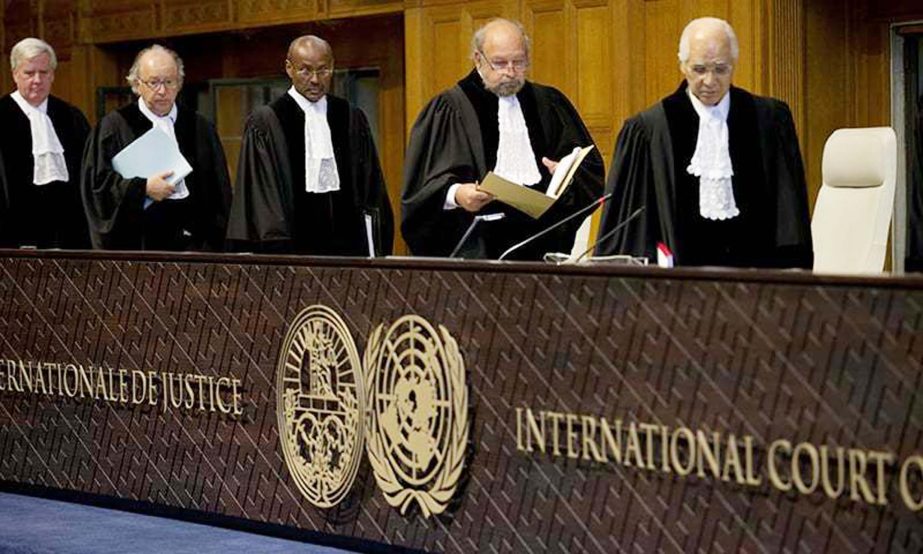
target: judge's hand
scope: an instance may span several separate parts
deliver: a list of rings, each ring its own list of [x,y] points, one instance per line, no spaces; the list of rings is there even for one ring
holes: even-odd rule
[[[459,185],[455,192],[455,203],[467,211],[472,213],[480,211],[486,205],[494,199],[493,195],[479,189],[477,183],[465,183]]]
[[[155,201],[159,202],[173,194],[175,187],[166,181],[165,179],[170,177],[174,171],[167,171],[152,176],[147,179],[146,188],[146,195]]]
[[[543,165],[548,169],[549,173],[553,174],[555,171],[559,162],[558,161],[554,161],[546,157],[543,157],[542,160]]]

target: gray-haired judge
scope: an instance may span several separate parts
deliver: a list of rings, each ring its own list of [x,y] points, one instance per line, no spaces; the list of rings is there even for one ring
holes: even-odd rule
[[[811,268],[813,257],[804,172],[795,128],[788,106],[779,100],[756,96],[731,84],[740,49],[734,31],[726,21],[714,18],[699,18],[687,24],[679,43],[679,67],[685,79],[674,93],[626,122],[619,136],[606,189],[614,194],[603,215],[600,235],[616,232],[598,248],[600,254],[627,254],[656,258],[659,242],[672,249],[676,265]],[[642,205],[644,217],[633,219],[619,233],[614,230]]]
[[[213,124],[197,113],[178,104],[176,100],[185,76],[183,62],[175,52],[159,45],[154,45],[138,53],[127,77],[138,100],[107,114],[94,131],[86,150],[81,186],[94,247],[109,249],[160,250],[194,250],[217,251],[223,247],[231,194],[225,156]],[[192,173],[179,181],[170,181],[172,175],[168,170],[148,178],[125,178],[113,169],[111,161],[116,154],[155,126],[168,135],[192,167]]]
[[[86,119],[79,109],[50,94],[54,80],[57,58],[54,50],[48,43],[36,38],[25,38],[12,47],[10,59],[16,90],[0,98],[0,120],[4,128],[0,136],[0,157],[4,160],[0,182],[0,246],[9,247],[31,246],[41,248],[85,248],[90,245],[78,187],[81,157],[90,128]]]

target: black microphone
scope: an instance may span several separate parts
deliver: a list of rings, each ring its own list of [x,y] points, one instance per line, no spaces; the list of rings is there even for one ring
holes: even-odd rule
[[[537,233],[530,236],[524,240],[512,246],[502,253],[498,260],[502,260],[511,253],[525,245],[543,236],[556,229],[564,224],[601,206],[613,196],[611,192],[595,200],[590,204]]]
[[[579,262],[601,242],[609,238],[639,216],[644,211],[646,206],[642,206],[638,208],[625,219],[619,223],[612,229],[600,237],[578,257],[576,258],[575,263]]]
[[[454,248],[448,258],[454,258],[458,253],[466,242],[469,237],[480,223],[482,221],[495,221],[503,219],[506,213],[495,213],[476,216]]]

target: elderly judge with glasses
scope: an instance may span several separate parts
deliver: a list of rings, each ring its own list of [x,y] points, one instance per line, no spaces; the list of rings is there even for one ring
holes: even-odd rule
[[[184,71],[183,62],[175,52],[159,45],[153,45],[137,54],[127,78],[138,100],[107,114],[93,132],[85,153],[81,186],[93,247],[111,249],[191,251],[215,251],[223,249],[231,198],[231,191],[224,153],[213,125],[199,114],[177,103],[177,96],[183,85]],[[112,160],[115,155],[155,126],[173,142],[192,167],[192,172],[179,181],[167,170],[147,178],[122,176],[112,168]]]
[[[713,17],[690,21],[679,41],[679,67],[685,79],[674,93],[626,122],[617,141],[606,190],[615,194],[603,214],[600,237],[612,233],[597,249],[600,254],[628,254],[655,258],[661,242],[673,252],[675,265],[810,268],[813,259],[804,170],[792,116],[787,105],[779,100],[757,96],[731,85],[740,50],[735,33],[727,22]],[[643,217],[627,221],[631,213],[644,206]]]
[[[576,110],[559,90],[526,80],[530,62],[530,40],[519,23],[504,19],[494,19],[475,32],[472,41],[473,70],[459,82],[430,101],[414,123],[406,156],[402,201],[402,233],[414,255],[448,256],[458,243],[460,256],[471,258],[498,258],[507,248],[590,203],[602,194],[603,160],[595,149],[584,159],[570,187],[548,212],[537,220],[499,202],[477,185],[489,170],[521,185],[545,192],[556,162],[576,148],[594,143]],[[517,251],[512,259],[539,259],[548,251],[570,251],[580,220],[574,220]],[[475,217],[498,213],[497,218],[476,227],[463,243],[459,244]]]
[[[82,152],[91,127],[80,110],[51,94],[57,63],[55,51],[48,43],[36,38],[25,38],[13,46],[10,57],[15,91],[0,98],[0,120],[3,124],[3,131],[0,135],[0,157],[6,162],[0,170],[0,247],[88,248],[89,238],[78,187]]]
[[[393,230],[392,212],[376,149],[366,117],[360,109],[329,93],[334,67],[333,51],[327,41],[312,35],[305,35],[291,42],[285,61],[285,70],[292,83],[288,91],[268,105],[256,109],[248,119],[244,133],[228,235],[229,247],[235,250],[316,255],[361,256],[387,255],[392,252]]]

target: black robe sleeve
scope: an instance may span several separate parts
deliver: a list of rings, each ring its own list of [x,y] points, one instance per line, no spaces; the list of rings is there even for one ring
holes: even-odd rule
[[[195,121],[195,160],[193,164],[193,172],[187,179],[194,212],[190,225],[193,236],[189,248],[193,250],[219,252],[225,250],[225,241],[232,198],[232,193],[225,155],[214,125],[202,116],[192,111],[185,111],[186,116]]]
[[[461,113],[453,104],[447,93],[434,98],[420,114],[413,127],[405,158],[405,166],[401,200],[402,208],[401,232],[413,255],[448,256],[473,218],[463,209],[443,210],[448,188],[453,184],[475,182],[487,171],[474,159],[474,151],[477,146],[471,143],[466,133]]]
[[[790,110],[785,103],[774,99],[767,99],[758,117],[760,121],[767,121],[771,131],[760,134],[764,143],[763,152],[771,153],[764,158],[765,169],[776,192],[774,252],[770,253],[771,259],[765,260],[765,266],[784,268],[795,267],[809,269],[813,267],[813,250],[805,175],[798,139]]]
[[[264,106],[254,111],[248,119],[243,137],[236,179],[235,191],[227,233],[229,249],[239,251],[284,252],[291,246],[292,232],[290,225],[293,209],[290,162],[282,130],[272,109]]]
[[[111,167],[111,159],[136,138],[128,124],[117,111],[105,116],[92,134],[85,148],[83,168],[81,175],[81,190],[93,247],[99,249],[121,249],[140,248],[140,243],[136,244],[129,237],[140,237],[143,205],[146,192],[146,178],[124,178]]]
[[[68,208],[66,212],[61,239],[61,247],[66,248],[74,248],[85,249],[91,246],[88,224],[83,207],[80,190],[80,177],[82,166],[82,157],[91,129],[87,119],[81,111],[75,107],[65,104],[67,108],[67,117],[69,122],[66,140],[68,144],[65,148],[65,157],[70,179],[69,186]]]
[[[394,223],[392,210],[377,152],[367,119],[362,111],[354,108],[352,112],[350,130],[351,154],[354,162],[352,172],[355,188],[361,196],[358,200],[365,215],[371,216],[373,223],[373,233],[376,250],[375,254],[380,256],[389,255],[393,252]]]
[[[598,243],[595,254],[599,256],[625,254],[656,259],[657,242],[667,242],[659,224],[657,190],[649,129],[640,116],[628,120],[620,131],[610,166],[610,170],[606,185],[606,193],[613,193],[604,210],[598,234]],[[632,220],[627,220],[635,211],[643,207],[644,211]],[[621,228],[616,230],[622,222],[626,222]]]

